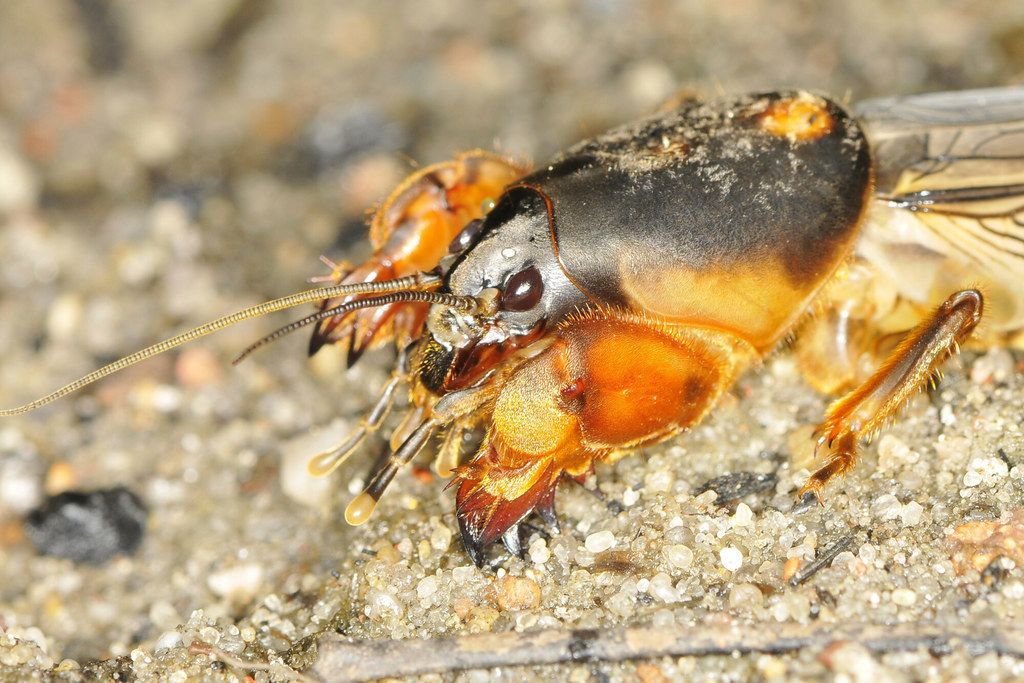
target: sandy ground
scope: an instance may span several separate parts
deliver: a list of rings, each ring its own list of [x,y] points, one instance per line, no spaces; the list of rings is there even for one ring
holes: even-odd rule
[[[428,674],[424,680],[1012,680],[1024,673],[1018,624],[1024,612],[1024,574],[1008,559],[986,572],[955,573],[946,538],[961,523],[1001,519],[1022,505],[1021,357],[1004,350],[970,355],[869,449],[862,468],[830,490],[826,508],[793,506],[809,435],[827,400],[807,388],[785,352],[742,380],[708,422],[679,439],[598,471],[607,501],[566,485],[557,497],[564,533],[532,530],[524,561],[492,551],[495,567],[479,572],[462,552],[445,482],[402,473],[369,525],[350,529],[341,514],[367,472],[369,457],[322,481],[303,478],[305,459],[352,428],[387,375],[391,355],[383,350],[346,374],[336,353],[306,360],[304,337],[284,340],[233,369],[231,356],[286,318],[242,325],[139,367],[25,417],[0,420],[0,678],[130,676],[138,680],[282,680],[327,672],[330,632],[384,642],[495,633],[525,652],[524,633],[571,634],[596,660],[578,661]],[[323,272],[317,257],[364,257],[364,213],[418,164],[480,146],[540,160],[582,136],[646,112],[678,91],[735,92],[799,85],[855,101],[875,96],[1011,84],[1024,75],[1024,3],[744,2],[523,2],[496,9],[465,0],[347,2],[38,0],[0,6],[0,405],[13,406],[171,333],[253,303],[303,289],[306,278]],[[134,491],[149,510],[146,535],[137,553],[94,567],[37,554],[21,520],[47,493],[116,487]],[[719,635],[719,648],[656,649],[639,660],[613,661],[599,638],[618,629],[643,637]],[[773,487],[725,507],[695,490],[710,478],[741,471],[778,475]],[[822,557],[825,566],[796,586],[782,578],[790,557],[805,570]],[[781,632],[802,634],[804,645],[773,652],[760,639]],[[359,650],[353,670],[372,677],[403,669],[369,669],[382,658]],[[841,628],[879,626],[874,640]]]

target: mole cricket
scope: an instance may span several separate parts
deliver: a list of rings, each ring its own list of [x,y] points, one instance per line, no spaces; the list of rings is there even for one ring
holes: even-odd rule
[[[23,406],[0,411],[0,418],[29,412],[127,366],[243,320],[313,302],[319,310],[262,338],[236,358],[299,328],[314,325],[309,354],[330,343],[345,346],[350,368],[368,348],[393,341],[399,353],[390,379],[355,431],[338,446],[311,459],[308,470],[320,476],[333,471],[380,427],[399,393],[407,394],[408,410],[390,437],[391,454],[345,511],[348,523],[364,523],[396,473],[438,435],[435,466],[455,490],[457,517],[466,551],[479,567],[486,547],[500,539],[512,554],[522,554],[518,523],[535,510],[556,529],[555,487],[564,477],[581,481],[600,463],[686,431],[702,419],[740,374],[791,341],[807,382],[838,397],[816,430],[816,449],[824,461],[799,492],[821,495],[827,483],[855,466],[861,443],[885,426],[963,344],[1020,346],[1024,325],[1024,87],[872,100],[847,111],[835,101],[803,91],[770,92],[687,102],[574,145],[535,171],[497,154],[477,150],[420,170],[404,181],[376,211],[369,229],[375,253],[361,266],[333,265],[318,287],[227,315],[123,358]],[[480,429],[485,434],[473,452],[466,453],[469,435]]]

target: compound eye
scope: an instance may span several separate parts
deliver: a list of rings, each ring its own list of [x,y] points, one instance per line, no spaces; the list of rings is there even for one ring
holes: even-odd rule
[[[461,230],[448,247],[449,254],[457,254],[463,252],[474,242],[482,227],[484,222],[482,218],[476,218],[465,225],[465,227]]]
[[[527,311],[533,308],[539,302],[543,292],[543,282],[540,271],[535,267],[529,267],[511,276],[505,284],[502,300],[503,308],[508,311],[517,312]]]

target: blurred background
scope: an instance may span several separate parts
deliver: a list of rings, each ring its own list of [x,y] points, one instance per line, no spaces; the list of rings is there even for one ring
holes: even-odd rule
[[[365,213],[414,168],[478,146],[541,161],[572,141],[646,113],[679,92],[705,94],[798,87],[829,93],[847,102],[888,95],[1020,84],[1024,75],[1024,3],[960,1],[730,0],[533,0],[493,3],[470,0],[147,0],[37,0],[0,2],[0,404],[16,405],[170,333],[256,302],[306,288],[305,279],[325,272],[317,256],[356,260],[365,254]],[[273,325],[253,323],[24,418],[0,421],[0,618],[47,646],[21,664],[41,667],[50,658],[126,655],[141,641],[149,645],[203,607],[210,618],[239,619],[269,595],[316,589],[344,559],[354,534],[340,522],[348,482],[336,493],[307,482],[277,483],[319,447],[307,434],[341,416],[326,441],[353,425],[386,373],[387,356],[345,378],[338,358],[307,362],[304,340],[286,340],[234,371],[224,361]],[[150,510],[149,536],[138,556],[95,569],[37,555],[21,528],[21,517],[50,493],[118,485],[136,490]],[[400,541],[413,495],[396,505],[399,520],[357,532]],[[450,502],[434,484],[427,510],[450,528]]]

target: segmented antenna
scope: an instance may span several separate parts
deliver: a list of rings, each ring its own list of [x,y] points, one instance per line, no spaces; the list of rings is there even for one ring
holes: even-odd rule
[[[249,346],[232,361],[233,365],[237,364],[257,349],[301,328],[324,319],[346,314],[359,309],[404,302],[419,302],[443,305],[469,313],[477,306],[477,299],[470,296],[461,296],[430,291],[404,290],[386,294],[381,296],[347,302],[318,312],[284,326],[271,333]]]
[[[121,358],[78,379],[45,396],[18,407],[0,410],[0,418],[25,414],[74,392],[98,380],[144,360],[216,331],[246,320],[303,304],[321,301],[334,297],[361,294],[376,294],[406,292],[410,294],[434,294],[424,290],[438,285],[442,280],[441,275],[420,272],[405,277],[392,280],[331,286],[309,290],[246,308],[191,329],[183,333]],[[374,297],[353,302],[359,308],[381,304],[371,303],[384,297]]]

